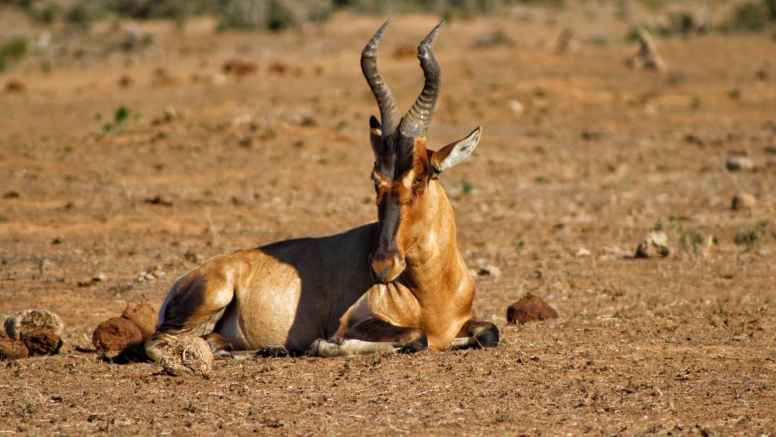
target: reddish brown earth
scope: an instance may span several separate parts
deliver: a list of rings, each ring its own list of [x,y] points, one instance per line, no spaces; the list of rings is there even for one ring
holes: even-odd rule
[[[615,10],[591,4],[558,11],[540,9],[447,23],[435,47],[445,83],[428,139],[437,148],[483,125],[484,138],[471,158],[442,176],[456,212],[460,251],[477,276],[476,314],[502,327],[502,342],[496,349],[334,359],[296,358],[215,361],[210,378],[168,376],[153,364],[111,365],[89,350],[95,327],[144,297],[157,309],[176,277],[212,255],[287,238],[333,234],[375,219],[366,121],[376,108],[358,67],[359,51],[382,19],[339,15],[325,25],[282,34],[212,32],[212,21],[191,21],[183,33],[160,21],[144,25],[155,44],[139,52],[103,51],[123,37],[107,23],[95,26],[89,34],[53,29],[60,55],[35,53],[0,76],[0,87],[18,80],[23,89],[0,93],[0,317],[33,307],[53,310],[65,321],[61,353],[0,363],[0,434],[49,435],[281,434],[410,435],[759,435],[776,433],[776,144],[776,43],[768,33],[656,38],[668,70],[660,73],[627,69],[623,61],[638,49],[622,39],[630,25],[614,18]],[[416,98],[423,80],[415,58],[390,56],[400,47],[416,44],[437,20],[429,16],[397,16],[379,58],[381,69],[404,109]],[[507,327],[506,308],[529,291],[542,296],[560,315],[559,319]],[[667,258],[632,259],[635,246],[655,227],[667,233],[673,253]],[[0,36],[41,34],[23,19],[3,9]],[[555,56],[554,42],[567,24],[577,28],[578,49]],[[221,76],[224,62],[238,58],[256,62],[255,74]],[[730,199],[740,191],[756,196],[755,207],[733,211]],[[727,159],[746,154],[755,169],[727,170]],[[121,104],[131,109],[128,119],[106,131]],[[498,44],[497,28],[515,44]],[[598,35],[609,35],[608,45],[589,42]]]

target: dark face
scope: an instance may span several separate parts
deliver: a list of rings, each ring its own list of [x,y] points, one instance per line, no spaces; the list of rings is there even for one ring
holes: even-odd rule
[[[370,260],[373,271],[379,281],[386,283],[396,280],[406,267],[405,256],[407,252],[417,240],[417,233],[415,224],[419,222],[423,208],[423,197],[432,174],[424,139],[403,138],[398,132],[382,139],[372,175],[375,186],[378,212],[378,237],[374,248],[370,256]]]

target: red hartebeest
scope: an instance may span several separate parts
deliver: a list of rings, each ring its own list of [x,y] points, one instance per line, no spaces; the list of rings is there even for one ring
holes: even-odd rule
[[[144,343],[148,357],[158,361],[165,346],[176,336],[187,335],[203,336],[215,351],[230,353],[234,350],[262,350],[268,354],[303,353],[326,356],[376,352],[439,350],[451,347],[488,347],[498,345],[499,331],[493,323],[472,319],[471,309],[476,287],[457,248],[453,210],[437,178],[439,174],[469,156],[482,135],[479,127],[465,138],[435,151],[426,148],[426,132],[440,91],[441,74],[431,48],[442,24],[437,25],[420,43],[417,54],[426,79],[423,91],[403,118],[395,100],[376,66],[377,51],[390,19],[374,35],[362,52],[361,68],[378,104],[382,121],[370,118],[370,138],[375,160],[372,176],[375,185],[378,221],[331,237],[290,240],[214,257],[182,276],[172,287],[160,311],[160,321],[156,332]]]

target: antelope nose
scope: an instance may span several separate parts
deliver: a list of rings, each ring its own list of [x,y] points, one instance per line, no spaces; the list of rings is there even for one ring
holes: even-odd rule
[[[404,260],[398,256],[377,259],[372,258],[371,263],[372,269],[377,279],[383,283],[393,282],[403,271],[406,265]]]

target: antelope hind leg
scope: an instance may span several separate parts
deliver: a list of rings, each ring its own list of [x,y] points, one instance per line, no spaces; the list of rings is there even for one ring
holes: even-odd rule
[[[478,348],[485,348],[497,346],[499,342],[499,331],[495,324],[488,322],[471,319],[466,322],[457,336],[452,342],[450,346],[451,349]]]
[[[355,324],[346,330],[344,338],[331,340],[321,339],[316,340],[308,349],[308,353],[312,355],[328,357],[375,353],[382,354],[401,352],[407,353],[420,351],[428,348],[428,342],[426,334],[418,328],[396,326],[377,318],[371,318]]]
[[[201,336],[207,341],[213,351],[231,356],[233,352],[232,345],[220,335],[212,333],[217,323],[234,297],[234,284],[227,280],[227,276],[219,265],[203,265],[178,280],[172,288],[164,305],[160,323],[156,330],[145,342],[144,347],[147,357],[155,362],[159,361],[165,348],[179,336]]]

